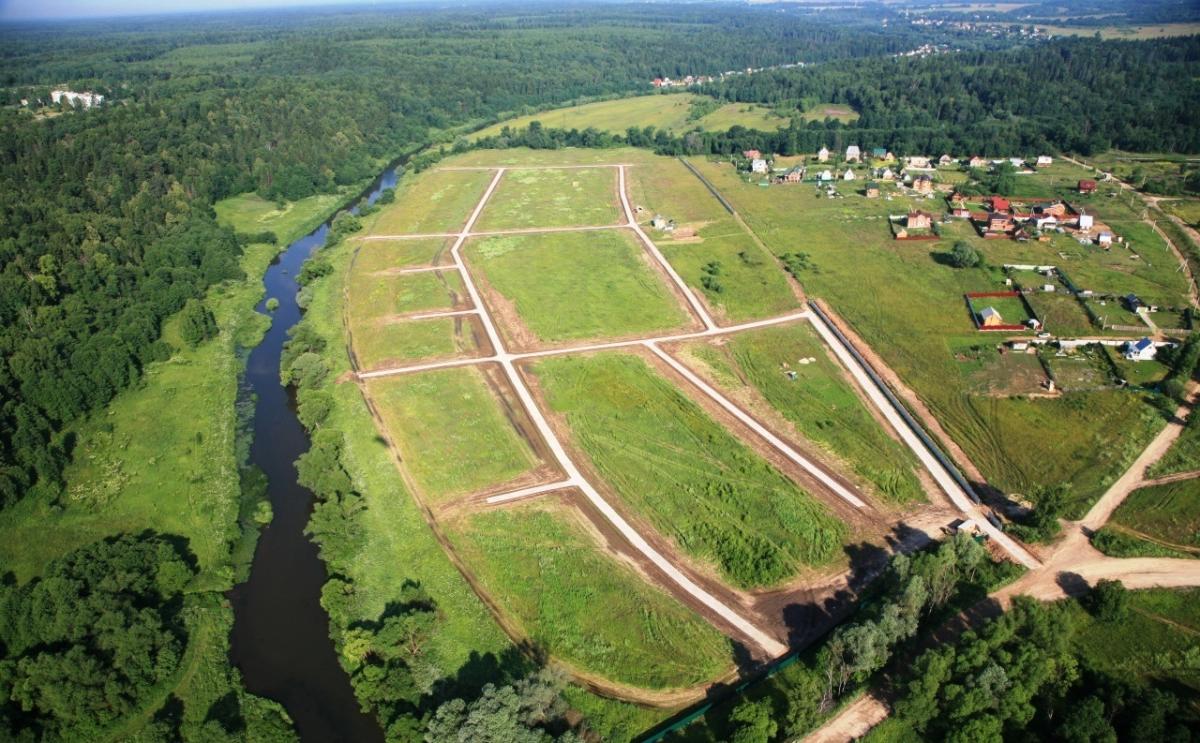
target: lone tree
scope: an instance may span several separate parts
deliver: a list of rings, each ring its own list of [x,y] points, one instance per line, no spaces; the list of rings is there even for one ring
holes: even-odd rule
[[[980,254],[973,246],[966,242],[962,241],[957,241],[953,247],[950,257],[952,265],[958,268],[971,268],[979,266],[982,262],[982,258]]]
[[[1093,615],[1103,622],[1114,623],[1122,620],[1127,616],[1129,608],[1129,600],[1128,591],[1119,580],[1101,579],[1093,588],[1088,600],[1088,607]]]

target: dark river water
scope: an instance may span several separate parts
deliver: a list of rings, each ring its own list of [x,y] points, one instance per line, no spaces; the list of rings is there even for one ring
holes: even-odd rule
[[[249,355],[244,383],[256,397],[250,460],[266,473],[274,518],[260,535],[248,580],[234,587],[229,595],[236,616],[231,638],[230,661],[240,670],[248,691],[280,702],[293,719],[302,741],[383,741],[383,735],[375,720],[361,711],[330,639],[328,617],[318,601],[328,575],[315,546],[303,532],[313,509],[314,495],[298,484],[294,461],[310,447],[307,434],[296,416],[294,395],[280,384],[279,363],[288,331],[303,315],[296,301],[298,287],[294,279],[304,261],[326,241],[327,224],[289,245],[267,269],[264,279],[266,294],[256,310],[272,317],[272,325],[263,340]],[[372,204],[382,190],[396,185],[397,175],[394,167],[380,176],[366,193]],[[266,312],[266,298],[276,298],[280,305],[274,313]]]

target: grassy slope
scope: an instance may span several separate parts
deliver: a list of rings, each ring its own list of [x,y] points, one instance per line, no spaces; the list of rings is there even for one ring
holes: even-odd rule
[[[611,168],[552,170],[514,170],[506,172],[475,225],[476,230],[492,230],[535,227],[584,226],[616,224],[621,221],[616,190],[616,170]]]
[[[735,125],[769,131],[786,126],[788,121],[763,107],[752,104],[725,104],[696,121],[688,121],[693,101],[706,97],[686,93],[664,95],[651,95],[590,103],[517,117],[486,128],[469,136],[472,140],[487,136],[498,135],[505,126],[515,130],[525,128],[534,120],[549,128],[582,129],[592,127],[602,131],[623,134],[630,126],[643,127],[649,126],[670,131],[681,131],[699,128],[712,131],[725,130]]]
[[[508,420],[477,368],[464,367],[437,370],[372,380],[369,384],[370,392],[414,479],[432,501],[465,494],[509,480],[529,470],[535,463],[535,456]]]
[[[824,566],[835,560],[847,529],[839,520],[727,432],[669,382],[651,371],[640,358],[622,354],[547,359],[533,366],[552,409],[565,414],[576,439],[600,473],[621,497],[696,558],[715,564],[730,581],[744,587],[768,585],[790,577],[805,566]]]
[[[667,331],[685,324],[686,316],[660,277],[650,269],[631,233],[625,230],[493,237],[471,243],[469,254],[473,267],[477,267],[498,292],[514,303],[525,325],[542,340],[555,341]]]
[[[735,205],[764,241],[779,254],[803,249],[817,268],[801,275],[807,291],[830,302],[937,414],[940,421],[993,485],[1009,492],[1022,492],[1039,482],[1073,482],[1069,512],[1076,517],[1118,476],[1163,424],[1162,417],[1138,395],[1125,392],[1080,392],[1055,399],[1008,399],[969,395],[967,380],[954,356],[954,347],[981,342],[963,305],[962,293],[998,288],[1001,276],[986,269],[952,269],[938,260],[952,239],[970,239],[992,264],[1039,257],[1034,251],[1054,250],[1054,244],[984,241],[952,229],[945,242],[908,244],[891,241],[883,219],[906,208],[903,196],[890,203],[849,197],[843,200],[818,199],[809,188],[762,188],[744,183],[726,166],[695,162]],[[1025,185],[1026,190],[1041,190],[1072,181],[1079,173],[1062,167],[1047,176],[1046,184]],[[1098,197],[1094,211],[1105,218],[1100,206],[1121,217],[1120,207]]]
[[[451,527],[453,541],[482,582],[542,647],[582,669],[622,683],[653,688],[671,688],[701,683],[731,668],[729,641],[687,607],[651,585],[629,567],[602,552],[573,513],[551,501],[540,501],[500,510],[485,510],[464,518]]]
[[[1149,468],[1148,474],[1155,477],[1175,473],[1200,469],[1200,421],[1192,420],[1169,450],[1164,457]]]
[[[692,357],[704,363],[722,384],[731,389],[752,388],[794,425],[801,434],[824,448],[828,455],[847,463],[847,469],[869,484],[885,500],[900,503],[924,500],[922,489],[914,473],[917,463],[911,452],[888,435],[867,409],[812,329],[805,323],[785,327],[767,328],[737,335],[720,345],[699,343],[688,346]],[[785,366],[798,376],[792,381],[784,372]],[[799,359],[815,359],[812,363],[801,364]]]

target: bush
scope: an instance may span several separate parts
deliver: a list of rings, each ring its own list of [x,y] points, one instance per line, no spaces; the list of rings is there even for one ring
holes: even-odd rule
[[[1087,607],[1091,613],[1101,621],[1111,623],[1119,622],[1129,614],[1129,597],[1128,592],[1121,582],[1116,580],[1102,579],[1093,588],[1087,599]]]
[[[978,251],[971,245],[963,241],[957,241],[951,251],[950,260],[952,265],[957,268],[971,268],[978,267],[982,262],[982,257]]]

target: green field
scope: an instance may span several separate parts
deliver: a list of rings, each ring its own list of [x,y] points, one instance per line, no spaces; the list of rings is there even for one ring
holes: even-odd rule
[[[507,614],[516,618],[538,646],[585,672],[597,674],[617,682],[656,689],[691,686],[711,679],[732,668],[730,641],[689,608],[647,582],[629,566],[605,554],[569,508],[544,500],[508,508],[475,513],[448,527],[453,544],[489,593],[494,596]]]
[[[1178,217],[1188,224],[1194,227],[1200,225],[1200,199],[1188,199],[1166,200],[1159,203],[1163,210]]]
[[[746,588],[776,584],[808,566],[826,566],[836,561],[849,529],[826,509],[725,430],[669,382],[651,370],[640,357],[621,354],[551,358],[532,367],[552,409],[566,416],[575,440],[607,483],[630,505],[693,557],[716,566],[733,584]]]
[[[405,175],[399,181],[395,202],[382,206],[378,212],[365,218],[363,235],[419,234],[440,234],[460,230],[485,191],[495,173],[484,170],[458,171],[434,169],[414,175]]]
[[[1200,415],[1193,411],[1189,417],[1188,424],[1180,436],[1164,456],[1149,468],[1148,474],[1155,477],[1184,471],[1200,470]]]
[[[348,298],[350,317],[358,321],[401,314],[445,310],[449,310],[469,301],[459,272],[452,267],[444,271],[405,274],[385,273],[367,273],[356,266],[349,277]]]
[[[407,361],[424,360],[456,356],[475,355],[479,348],[474,327],[466,316],[449,318],[405,319],[378,318],[365,320],[350,319],[350,326],[356,358],[360,369],[385,367]]]
[[[1109,525],[1136,538],[1140,538],[1182,551],[1194,548],[1200,557],[1200,479],[1191,479],[1178,482],[1142,488],[1135,491],[1120,505],[1113,515]]]
[[[1060,288],[1054,293],[1036,292],[1026,297],[1041,321],[1045,330],[1059,336],[1067,336],[1086,335],[1096,332],[1086,312],[1075,297]]]
[[[475,230],[495,230],[516,228],[582,226],[617,224],[621,219],[616,188],[617,174],[615,167],[574,169],[535,169],[507,171],[491,197],[475,226]]]
[[[546,128],[577,129],[591,128],[622,135],[631,125],[640,128],[650,126],[659,129],[678,132],[696,128],[707,130],[726,130],[736,125],[752,129],[771,131],[787,126],[788,120],[761,106],[753,104],[721,104],[714,110],[696,119],[690,119],[695,101],[710,101],[709,97],[686,93],[660,95],[649,95],[590,103],[526,115],[504,121],[471,134],[470,139],[499,135],[505,126],[513,130],[525,129],[532,121],[539,121]]]
[[[449,262],[449,254],[450,240],[439,238],[425,239],[397,240],[373,240],[361,242],[358,246],[352,270],[356,273],[378,273],[400,268],[418,267],[443,264]]]
[[[284,246],[318,228],[337,207],[345,202],[350,192],[345,188],[342,193],[314,195],[295,202],[284,202],[283,207],[278,209],[275,202],[266,200],[253,193],[246,193],[224,199],[215,203],[214,208],[218,221],[240,233],[253,234],[268,231],[275,232],[278,245]]]
[[[687,316],[660,275],[652,269],[644,250],[629,230],[600,231],[494,236],[471,242],[467,253],[473,270],[481,271],[488,284],[514,306],[524,326],[540,340],[550,342],[577,339],[635,335],[678,328],[687,324]]]
[[[991,484],[1006,492],[1026,493],[1035,484],[1050,482],[1072,483],[1070,512],[1077,517],[1122,472],[1163,425],[1163,418],[1141,392],[1123,391],[1080,392],[1053,399],[1010,398],[971,394],[969,376],[953,356],[957,347],[981,342],[962,304],[964,292],[1003,289],[1003,272],[988,268],[954,269],[943,260],[955,240],[963,238],[979,249],[990,266],[1011,262],[1065,265],[1073,279],[1077,266],[1092,262],[1094,252],[1066,239],[1080,257],[1063,264],[1057,243],[983,241],[966,225],[947,225],[942,242],[900,243],[890,239],[885,217],[916,204],[900,197],[890,203],[853,197],[837,200],[817,198],[809,188],[763,188],[745,182],[725,164],[693,161],[736,207],[769,248],[779,254],[803,250],[813,266],[800,274],[807,293],[828,301],[921,398]],[[1039,188],[1052,191],[1088,173],[1073,166],[1056,164]],[[1089,208],[1100,220],[1126,216],[1128,209],[1118,200],[1097,199]],[[1022,182],[1042,178],[1041,174],[1017,179]]]
[[[855,111],[853,107],[847,104],[818,103],[805,110],[802,115],[803,121],[823,121],[828,118],[847,124],[854,122],[859,118],[859,114]]]
[[[702,296],[718,319],[733,322],[777,315],[798,308],[799,304],[787,283],[786,274],[770,254],[764,251],[697,178],[676,160],[661,158],[651,164],[631,168],[626,172],[631,204],[643,208],[639,221],[647,225],[656,213],[676,221],[678,226],[696,230],[695,236],[686,236],[683,230],[666,233],[647,228],[648,234],[687,283]]]
[[[912,453],[881,428],[881,424],[873,417],[812,328],[806,322],[736,334],[718,342],[685,345],[685,354],[707,367],[707,374],[727,389],[758,393],[772,408],[793,424],[800,435],[821,447],[827,457],[837,461],[883,500],[898,504],[924,500],[922,488],[914,472],[918,465]],[[795,372],[796,378],[791,380],[785,371]]]
[[[503,411],[500,403],[489,389],[482,372],[478,368],[464,367],[437,370],[375,379],[368,382],[368,388],[389,433],[414,481],[431,503],[441,502],[511,480],[528,471],[537,464],[536,456]]]

